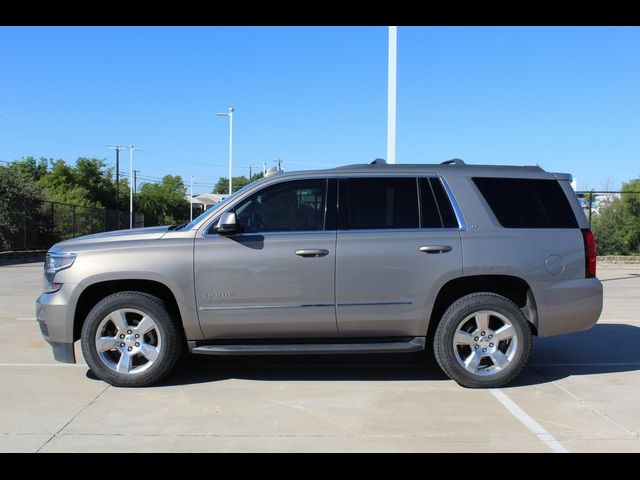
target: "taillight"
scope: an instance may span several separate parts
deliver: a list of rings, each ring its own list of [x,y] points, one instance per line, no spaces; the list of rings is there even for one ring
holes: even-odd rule
[[[590,229],[582,229],[583,238],[584,242],[585,254],[585,278],[594,278],[596,275],[596,245],[594,235]]]

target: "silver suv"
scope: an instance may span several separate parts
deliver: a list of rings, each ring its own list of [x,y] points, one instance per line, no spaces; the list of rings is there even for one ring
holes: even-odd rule
[[[46,257],[43,294],[37,300],[37,319],[57,361],[75,363],[74,342],[80,339],[86,363],[98,377],[115,386],[148,386],[170,373],[185,346],[193,354],[220,355],[363,353],[414,352],[432,344],[437,361],[447,375],[464,387],[498,387],[512,381],[525,366],[530,354],[532,335],[549,336],[589,329],[598,319],[602,306],[602,286],[596,275],[594,239],[567,174],[549,173],[537,167],[467,165],[457,159],[436,165],[388,165],[381,161],[326,170],[274,174],[247,186],[186,225],[109,232],[71,239],[54,245]]]

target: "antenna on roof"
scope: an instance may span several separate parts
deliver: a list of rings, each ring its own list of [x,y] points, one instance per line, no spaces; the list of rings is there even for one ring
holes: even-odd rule
[[[460,159],[455,158],[445,161],[441,162],[441,164],[446,165],[451,165],[449,164],[458,165],[465,165],[465,163],[464,161]]]
[[[370,165],[386,165],[387,162],[384,159],[380,158],[376,158],[375,160],[370,163]]]

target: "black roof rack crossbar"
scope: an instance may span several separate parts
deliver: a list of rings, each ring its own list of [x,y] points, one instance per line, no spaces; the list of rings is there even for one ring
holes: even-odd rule
[[[465,163],[463,160],[456,158],[441,162],[441,164],[446,165],[451,165],[449,164],[458,165],[465,165]]]

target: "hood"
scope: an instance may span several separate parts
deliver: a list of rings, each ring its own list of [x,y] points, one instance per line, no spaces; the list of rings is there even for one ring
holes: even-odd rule
[[[159,239],[169,230],[170,226],[158,226],[151,227],[111,231],[77,237],[60,242],[51,247],[50,252],[55,252],[67,247],[72,247],[77,245],[98,244],[125,241],[150,240]]]

